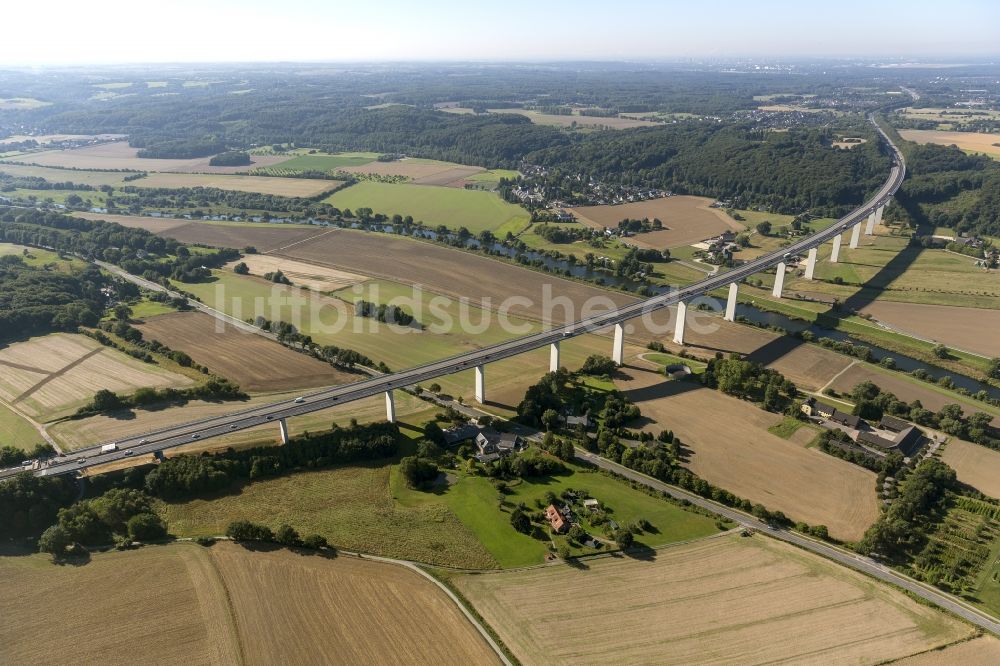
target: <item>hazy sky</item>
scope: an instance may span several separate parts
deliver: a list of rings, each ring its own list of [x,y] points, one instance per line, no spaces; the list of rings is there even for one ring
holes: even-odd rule
[[[279,0],[51,0],[44,2],[8,0],[0,11],[4,33],[0,41],[0,64],[316,60],[486,60],[645,59],[715,56],[943,56],[1000,55],[1000,0],[825,0],[694,0],[675,1],[507,0],[487,3],[474,0]]]

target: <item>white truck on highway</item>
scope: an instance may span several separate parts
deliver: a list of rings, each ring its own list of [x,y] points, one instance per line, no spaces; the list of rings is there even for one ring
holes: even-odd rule
[[[107,444],[101,446],[101,453],[105,453],[112,452],[117,450],[118,446],[116,442]]]

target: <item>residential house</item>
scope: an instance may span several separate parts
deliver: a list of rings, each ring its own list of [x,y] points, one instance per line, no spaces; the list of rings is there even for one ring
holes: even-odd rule
[[[829,419],[836,413],[836,409],[825,403],[817,401],[813,398],[809,398],[800,407],[801,411],[808,416]]]
[[[568,531],[569,527],[568,523],[558,508],[551,504],[545,510],[546,519],[548,520],[553,531],[560,534]]]
[[[501,457],[505,457],[521,450],[525,447],[523,440],[517,435],[513,433],[501,433],[491,430],[481,430],[475,437],[478,453],[476,459],[482,462],[490,462]]]
[[[592,512],[597,512],[600,508],[600,504],[598,500],[593,498],[588,498],[583,500],[583,504],[585,508]]]

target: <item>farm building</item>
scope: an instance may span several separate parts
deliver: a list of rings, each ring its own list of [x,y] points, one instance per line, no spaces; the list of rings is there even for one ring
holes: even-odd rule
[[[882,456],[897,452],[906,457],[913,457],[921,448],[923,444],[923,434],[917,427],[901,421],[907,426],[899,431],[886,430],[881,434],[877,432],[865,431],[858,434],[857,443],[869,451]],[[885,436],[886,432],[892,436]]]
[[[860,417],[838,410],[834,409],[832,414],[828,418],[832,421],[839,424],[853,428],[857,428],[861,425],[861,421]]]
[[[879,424],[879,428],[898,433],[903,431],[912,426],[910,423],[904,420],[888,415],[883,415],[883,416]]]
[[[551,528],[557,533],[562,533],[568,530],[569,526],[563,515],[558,508],[551,504],[546,509],[545,515],[550,524]]]

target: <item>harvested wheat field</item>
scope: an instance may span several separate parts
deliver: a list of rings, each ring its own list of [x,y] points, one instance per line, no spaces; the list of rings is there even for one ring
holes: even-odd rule
[[[49,151],[19,156],[18,161],[25,161],[42,166],[58,166],[81,169],[118,169],[154,172],[158,171],[188,173],[229,173],[244,172],[252,169],[273,166],[291,158],[285,155],[252,155],[252,165],[236,166],[209,166],[210,157],[179,159],[137,158],[138,149],[130,147],[127,141],[116,141],[73,149]]]
[[[175,312],[149,318],[135,325],[147,340],[157,340],[172,349],[185,352],[196,362],[209,368],[213,373],[237,383],[244,391],[275,391],[340,384],[355,380],[359,376],[341,371],[319,360],[292,350],[264,337],[226,325],[220,333],[217,329],[218,320],[206,314],[198,312]]]
[[[13,664],[64,664],[68,663],[111,664],[235,664],[241,660],[239,640],[224,586],[207,550],[190,544],[181,544],[94,555],[84,566],[54,566],[45,555],[0,558],[0,574],[6,591],[0,597],[0,628],[1,662]]]
[[[128,183],[132,186],[154,188],[184,188],[203,187],[234,191],[253,192],[288,197],[311,197],[320,195],[342,185],[342,181],[319,179],[268,177],[264,176],[228,175],[176,173],[151,173],[145,177]]]
[[[247,664],[310,663],[373,664],[477,664],[498,663],[496,655],[461,611],[433,582],[403,566],[342,556],[335,559],[280,550],[254,553],[232,543],[219,543],[211,548],[211,557],[222,573],[233,609]]]
[[[319,265],[271,255],[250,254],[225,266],[225,270],[230,270],[239,262],[245,263],[252,275],[260,275],[280,270],[295,285],[322,292],[331,292],[368,280],[366,276]]]
[[[580,568],[558,565],[511,572],[453,576],[452,581],[523,664],[596,664],[621,663],[694,664],[834,663],[875,664],[946,645],[972,635],[972,628],[889,587],[786,544],[763,537],[724,536],[659,550],[649,559],[614,557],[587,560]]]
[[[917,655],[890,662],[895,666],[936,666],[949,665],[972,666],[994,666],[1000,662],[1000,640],[993,636],[988,634],[939,649],[933,650]]]
[[[615,205],[587,206],[568,209],[585,225],[599,229],[606,227],[616,228],[619,222],[624,219],[660,218],[665,230],[638,234],[630,238],[630,242],[643,247],[658,249],[693,244],[728,230],[743,231],[745,227],[728,217],[723,210],[710,207],[712,199],[690,196],[675,196],[638,202]]]
[[[1000,498],[1000,452],[989,449],[983,446],[952,437],[941,453],[941,460],[954,469],[960,481],[973,487],[983,493],[995,498]]]
[[[496,655],[454,603],[433,583],[406,567],[345,557],[330,559],[313,553],[282,550],[253,552],[224,541],[207,548],[190,544],[145,547],[140,550],[97,554],[84,566],[54,566],[45,555],[0,558],[0,571],[7,590],[0,600],[0,639],[5,663],[199,664],[352,663],[496,663]]]
[[[105,388],[125,395],[141,387],[165,388],[190,386],[196,383],[193,379],[135,359],[82,335],[60,333],[35,338],[10,345],[0,351],[0,398],[16,406],[31,417],[47,420],[66,415],[90,400],[98,390]]]
[[[861,311],[904,332],[931,339],[945,345],[991,357],[1000,356],[1000,335],[990,335],[983,332],[1000,330],[1000,310],[974,308],[945,305],[917,304],[875,300],[863,307]]]
[[[977,132],[945,131],[933,130],[913,130],[903,129],[898,132],[903,139],[920,143],[931,143],[941,145],[955,145],[959,148],[966,151],[986,153],[995,156],[1000,156],[1000,134]]]
[[[876,474],[855,465],[771,434],[767,429],[781,421],[782,416],[763,411],[752,404],[691,382],[665,379],[663,374],[629,365],[620,371],[616,383],[640,408],[644,417],[652,421],[642,426],[645,431],[657,433],[664,429],[672,429],[690,452],[686,466],[706,480],[739,496],[783,512],[793,520],[826,525],[834,537],[845,540],[858,540],[879,515],[876,493]]]

